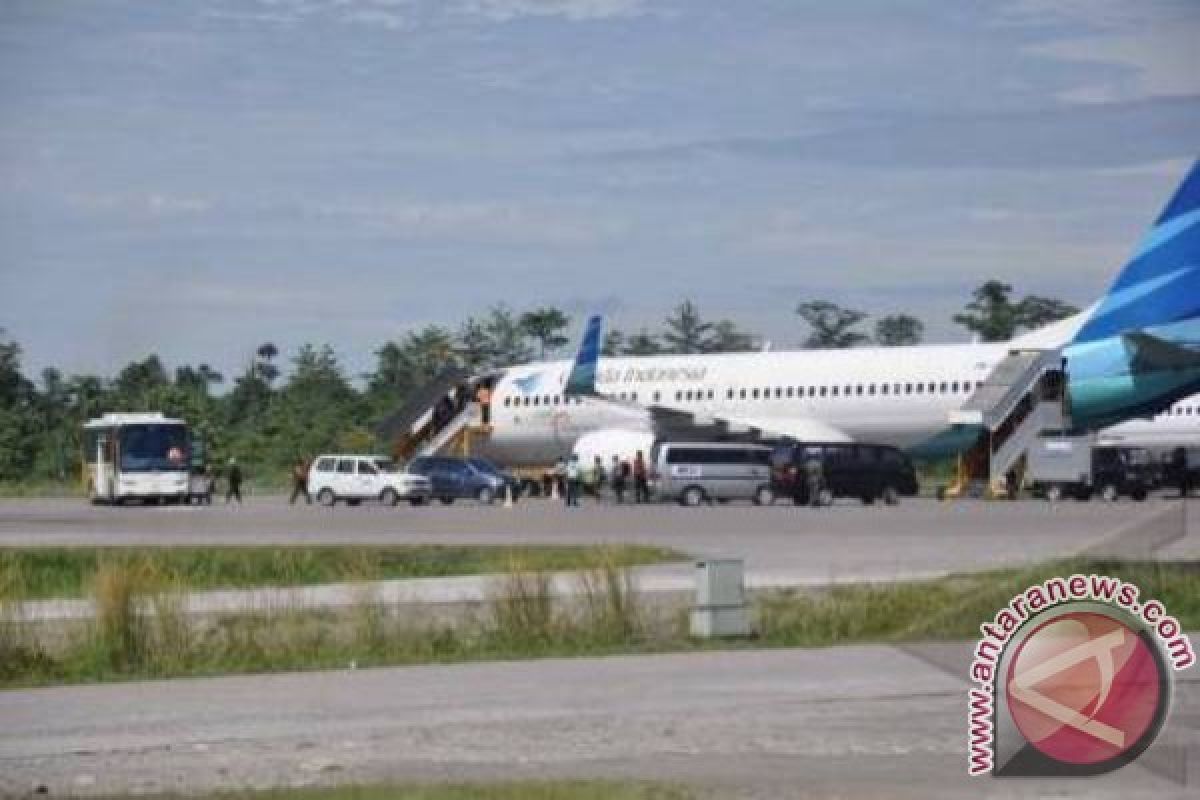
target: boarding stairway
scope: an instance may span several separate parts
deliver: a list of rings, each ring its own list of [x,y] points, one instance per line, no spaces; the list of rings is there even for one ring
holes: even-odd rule
[[[978,427],[981,432],[976,444],[960,458],[957,482],[947,493],[960,493],[972,484],[985,486],[994,494],[1006,494],[1006,479],[1011,473],[1020,483],[1029,450],[1044,433],[1061,431],[1071,426],[1066,406],[1066,379],[1060,350],[1014,350],[995,367],[984,383],[975,390],[960,409],[950,413],[949,420],[952,425]]]
[[[403,406],[383,420],[377,427],[377,433],[381,439],[392,442],[394,455],[403,460],[445,452],[454,452],[461,455],[469,455],[471,438],[488,434],[489,428],[483,425],[481,409],[476,402],[468,402],[462,406],[445,402],[461,387],[468,387],[469,392],[473,391],[475,384],[465,371],[450,365],[414,393]],[[448,409],[451,417],[439,418],[439,408]]]

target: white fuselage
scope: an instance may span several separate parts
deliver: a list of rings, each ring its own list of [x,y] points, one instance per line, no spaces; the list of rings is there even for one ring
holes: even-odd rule
[[[789,351],[756,353],[600,358],[595,386],[602,399],[564,397],[562,389],[573,362],[565,360],[517,366],[504,371],[494,389],[492,405],[493,432],[484,448],[486,454],[509,465],[543,465],[569,455],[581,436],[603,431],[653,434],[649,405],[693,414],[701,423],[709,416],[804,440],[858,440],[907,448],[919,444],[947,428],[949,413],[960,406],[1014,346],[1046,346],[1053,342],[1024,338],[1009,343]],[[1112,443],[1163,447],[1200,439],[1200,402],[1181,401],[1178,413],[1165,413],[1151,420],[1134,420],[1106,430],[1101,438]]]
[[[1151,418],[1138,418],[1100,431],[1097,441],[1103,445],[1132,446],[1161,451],[1172,450],[1177,447],[1200,447],[1200,395],[1193,395],[1179,401],[1163,412]]]
[[[486,449],[495,458],[511,464],[543,464],[569,454],[579,436],[601,430],[651,431],[651,420],[646,405],[678,410],[700,418],[715,417],[798,438],[836,440],[845,438],[909,447],[947,428],[949,412],[961,406],[974,389],[1008,353],[1011,343],[733,354],[603,358],[598,363],[596,389],[601,396],[616,403],[564,397],[561,391],[573,362],[561,361],[519,366],[505,371],[495,388],[492,404],[493,433]]]

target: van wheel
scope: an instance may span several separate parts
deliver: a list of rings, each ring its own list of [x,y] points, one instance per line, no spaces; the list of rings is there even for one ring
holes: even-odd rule
[[[864,506],[869,506],[874,504],[875,500],[875,496],[868,494],[864,494],[860,499]]]
[[[770,487],[765,485],[758,487],[754,495],[753,501],[756,505],[765,506],[773,505],[775,501],[775,493]]]
[[[492,504],[495,498],[495,491],[489,487],[481,487],[478,491],[476,496],[479,503],[486,505]]]
[[[399,501],[399,496],[395,489],[389,488],[385,488],[380,495],[380,501],[383,505],[390,506],[395,506]]]
[[[1062,486],[1057,485],[1051,485],[1045,489],[1045,497],[1048,502],[1055,503],[1061,501],[1063,494]]]
[[[356,507],[361,504],[361,498],[355,498],[353,499],[347,499],[346,502],[347,506]]]
[[[1105,484],[1101,489],[1099,493],[1100,498],[1105,502],[1110,503],[1117,501],[1119,494],[1117,487],[1111,484]]]
[[[336,504],[337,499],[336,496],[332,490],[328,488],[323,488],[317,495],[318,503],[323,506],[332,507]]]
[[[1145,487],[1141,486],[1138,486],[1131,491],[1131,498],[1136,502],[1144,502],[1147,497],[1147,491]]]
[[[702,505],[706,499],[703,489],[697,486],[690,486],[683,490],[680,497],[680,501],[684,506],[695,507]]]
[[[894,506],[899,504],[899,495],[896,489],[891,486],[885,486],[881,494],[881,498],[886,505]]]
[[[426,502],[426,497],[417,496],[415,497],[411,497],[409,500],[410,505],[415,507],[424,505]]]
[[[444,505],[453,505],[455,498],[450,496],[444,496],[439,498],[439,501]]]

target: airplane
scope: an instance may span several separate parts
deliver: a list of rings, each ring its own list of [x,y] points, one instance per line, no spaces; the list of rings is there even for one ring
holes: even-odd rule
[[[496,375],[493,387],[490,436],[478,444],[482,454],[514,466],[546,465],[575,452],[588,460],[594,455],[628,457],[677,425],[714,426],[759,437],[828,442],[861,441],[898,446],[918,456],[933,457],[961,452],[977,439],[979,431],[949,424],[949,418],[1013,349],[1060,349],[1066,366],[1071,417],[1077,429],[1095,431],[1169,410],[1174,403],[1200,390],[1200,164],[1198,160],[1103,298],[1079,314],[1005,342],[718,354],[600,357],[603,319],[590,319],[576,359],[513,366]]]
[[[1173,404],[1162,412],[1151,417],[1133,419],[1099,431],[1095,442],[1100,446],[1115,446],[1138,447],[1162,453],[1173,451],[1176,447],[1195,448],[1200,447],[1200,395],[1192,395]]]

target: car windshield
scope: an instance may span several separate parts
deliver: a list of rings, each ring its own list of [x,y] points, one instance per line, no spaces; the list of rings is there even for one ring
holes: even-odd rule
[[[501,472],[500,468],[486,459],[480,458],[469,458],[468,463],[478,471],[490,474],[498,474]]]
[[[188,429],[182,425],[142,424],[124,426],[119,432],[120,454],[120,470],[128,472],[148,472],[184,470],[188,467]]]
[[[394,474],[400,471],[396,462],[390,459],[375,459],[373,463],[380,473]]]

